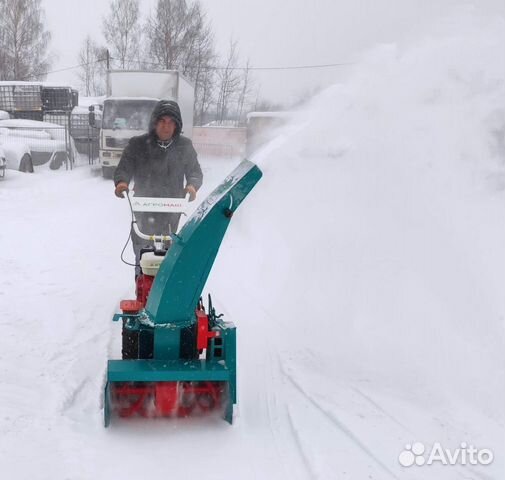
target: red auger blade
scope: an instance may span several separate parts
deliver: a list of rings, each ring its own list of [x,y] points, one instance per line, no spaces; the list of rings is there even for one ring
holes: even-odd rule
[[[204,381],[202,382],[111,382],[110,387],[110,393],[111,413],[122,418],[139,417],[153,418],[158,417],[178,417],[201,416],[215,413],[222,414],[229,400],[227,382],[216,382]]]

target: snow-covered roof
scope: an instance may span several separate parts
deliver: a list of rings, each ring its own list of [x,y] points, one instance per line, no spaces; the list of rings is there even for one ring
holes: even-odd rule
[[[88,96],[90,97],[83,96],[79,96],[79,107],[84,106],[82,107],[87,107],[91,105],[103,105],[103,103],[106,97],[104,96]]]
[[[88,106],[84,106],[80,105],[75,107],[72,109],[72,114],[83,114],[81,115],[89,114],[89,108]],[[97,113],[96,109],[95,112],[96,113]]]
[[[63,85],[55,83],[49,82],[41,82],[41,85],[44,87],[52,88],[71,89],[75,89],[74,87],[67,85]]]
[[[293,115],[293,113],[288,111],[267,111],[263,112],[259,111],[260,112],[251,112],[247,114],[247,118],[262,118],[266,117],[277,118],[288,118]]]
[[[36,82],[18,81],[0,81],[0,86],[3,85],[9,86],[10,85],[29,86],[40,86],[43,84],[40,82]]]
[[[9,86],[9,85],[24,86],[40,86],[54,88],[71,89],[78,90],[74,87],[69,85],[63,85],[59,83],[42,81],[44,82],[34,81],[36,82],[20,81],[0,81],[0,85],[4,85]]]
[[[29,128],[33,129],[56,128],[60,128],[58,129],[64,128],[60,125],[48,122],[43,122],[34,120],[20,119],[9,119],[7,120],[0,120],[0,127],[11,128]]]
[[[217,129],[227,130],[235,129],[237,130],[244,129],[246,128],[242,126],[238,126],[236,123],[238,122],[232,122],[234,123],[228,125],[226,124],[213,124],[212,122],[201,126],[195,126],[192,128],[197,128],[214,129],[219,130]]]
[[[43,139],[51,139],[51,135],[49,134],[47,130],[41,129],[30,129],[26,128],[20,129],[8,129],[0,128],[0,134],[4,135],[5,134],[11,137],[25,137]]]
[[[123,101],[127,100],[140,101],[154,101],[156,102],[160,100],[159,98],[147,97],[138,97],[120,96],[114,97],[116,96],[110,96],[112,97],[108,97],[104,100],[108,101],[111,100],[116,101],[118,100]]]

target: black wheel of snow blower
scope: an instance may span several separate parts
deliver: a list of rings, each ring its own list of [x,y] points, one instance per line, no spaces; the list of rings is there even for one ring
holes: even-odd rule
[[[199,355],[197,348],[197,327],[196,323],[192,326],[181,329],[180,344],[180,359],[197,359]]]
[[[139,332],[138,339],[138,359],[153,359],[154,341],[154,330],[143,330]]]
[[[135,330],[131,330],[126,328],[126,320],[123,320],[122,337],[122,359],[138,359],[139,339],[139,332]]]

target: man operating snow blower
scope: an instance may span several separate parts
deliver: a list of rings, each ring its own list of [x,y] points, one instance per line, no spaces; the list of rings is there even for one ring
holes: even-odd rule
[[[189,201],[193,201],[202,183],[203,175],[197,158],[197,154],[190,139],[181,135],[183,126],[180,109],[176,101],[160,100],[152,112],[148,133],[131,138],[122,155],[114,177],[116,197],[124,198],[124,193],[128,190],[130,181],[134,179],[134,191],[136,196],[145,197],[157,197],[182,198],[189,194]],[[140,213],[136,218],[141,231],[147,234],[153,234],[161,232],[176,233],[181,213]],[[136,275],[140,274],[140,251],[146,242],[132,231],[132,241],[136,262]]]
[[[126,191],[132,217],[132,229],[142,239],[153,241],[154,245],[141,249],[141,273],[136,279],[135,299],[121,300],[118,313],[114,314],[113,321],[122,321],[122,354],[120,359],[109,359],[107,366],[107,378],[104,390],[104,425],[109,426],[112,418],[176,418],[192,416],[198,417],[218,414],[231,424],[233,420],[233,408],[237,401],[236,326],[216,312],[209,293],[207,308],[204,304],[202,292],[226,231],[237,209],[262,176],[261,170],[251,162],[244,160],[220,183],[194,211],[177,234],[168,235],[164,232],[147,235],[138,228],[135,213],[140,212],[157,212],[174,213],[186,210],[187,198],[172,198],[131,196]],[[119,194],[126,192],[123,188],[117,188]]]

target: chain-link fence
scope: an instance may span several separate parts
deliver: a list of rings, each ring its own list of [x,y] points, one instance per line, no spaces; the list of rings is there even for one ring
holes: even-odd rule
[[[99,153],[99,135],[100,129],[89,126],[89,110],[85,107],[75,107],[70,117],[70,134],[74,141],[76,148],[79,153],[87,155],[89,163],[93,164],[98,157]],[[102,113],[98,110],[95,110],[95,116],[100,117]]]

